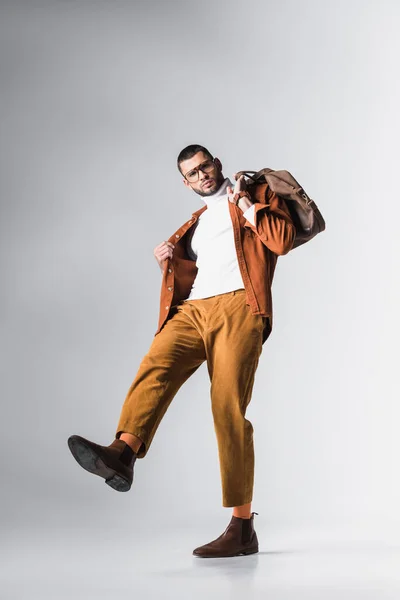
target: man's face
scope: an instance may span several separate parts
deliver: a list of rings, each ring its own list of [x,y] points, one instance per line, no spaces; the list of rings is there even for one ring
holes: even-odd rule
[[[191,158],[183,161],[180,164],[180,168],[184,176],[183,181],[186,187],[190,188],[196,193],[202,196],[208,196],[215,193],[222,184],[225,178],[222,173],[222,165],[218,158],[214,158],[214,163],[210,171],[207,167],[207,163],[211,160],[204,152],[200,151]],[[198,170],[198,177],[197,181],[188,181],[188,178],[196,173],[195,178],[197,177],[196,168],[204,163],[207,171]]]

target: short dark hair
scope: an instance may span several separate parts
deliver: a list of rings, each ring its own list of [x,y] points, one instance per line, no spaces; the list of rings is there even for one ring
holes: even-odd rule
[[[184,148],[179,154],[177,160],[177,166],[179,171],[183,174],[180,168],[180,163],[193,157],[197,152],[203,152],[208,158],[213,159],[214,158],[207,148],[201,145],[196,144],[192,144]]]

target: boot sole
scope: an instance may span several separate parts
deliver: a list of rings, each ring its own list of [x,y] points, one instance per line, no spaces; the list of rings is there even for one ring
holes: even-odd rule
[[[222,555],[218,556],[219,555],[204,555],[192,553],[194,554],[192,555],[198,558],[220,558],[233,557],[243,555],[247,555],[254,554],[259,552],[259,550],[258,545],[256,548],[243,550],[239,552],[235,553]]]
[[[95,451],[82,440],[78,439],[76,436],[68,438],[68,445],[71,452],[78,464],[87,471],[91,473],[99,476],[105,479],[105,483],[117,491],[122,492],[130,491],[131,483],[124,478],[113,469],[107,466],[101,458],[97,455]]]

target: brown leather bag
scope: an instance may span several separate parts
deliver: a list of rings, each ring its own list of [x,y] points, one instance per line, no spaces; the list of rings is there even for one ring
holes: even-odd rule
[[[245,180],[247,189],[252,197],[252,192],[253,186],[264,183],[268,183],[270,189],[278,195],[283,197],[286,202],[296,229],[296,235],[292,249],[293,249],[309,241],[319,233],[325,230],[325,222],[319,210],[314,201],[306,193],[303,188],[289,172],[285,170],[274,170],[269,168],[265,168],[258,171],[240,171],[235,174],[236,181],[242,174],[252,181]]]

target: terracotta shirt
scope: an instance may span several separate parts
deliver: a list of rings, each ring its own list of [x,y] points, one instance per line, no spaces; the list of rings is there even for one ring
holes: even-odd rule
[[[278,256],[286,254],[292,249],[296,231],[288,208],[284,199],[272,192],[267,183],[248,187],[254,207],[253,211],[249,209],[244,212],[254,219],[248,220],[241,208],[228,201],[228,209],[232,225],[233,237],[239,269],[246,294],[246,302],[253,314],[260,314],[266,317],[266,325],[264,329],[263,344],[272,330],[273,320],[273,312],[271,286]],[[162,276],[158,328],[154,335],[159,333],[167,319],[173,315],[175,305],[189,297],[199,269],[191,247],[191,240],[200,215],[209,209],[206,205],[191,214],[190,218],[167,239],[175,245],[172,259],[165,260]]]

